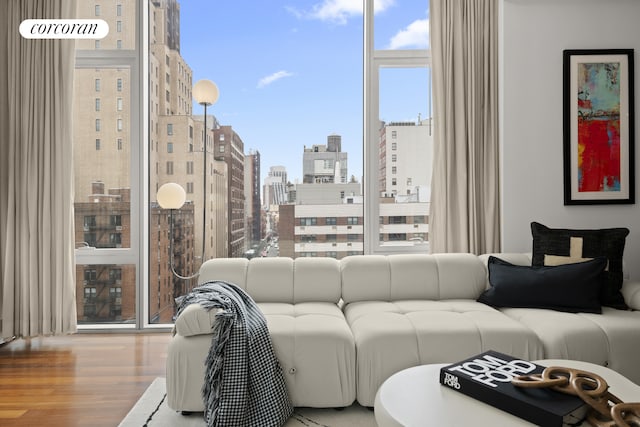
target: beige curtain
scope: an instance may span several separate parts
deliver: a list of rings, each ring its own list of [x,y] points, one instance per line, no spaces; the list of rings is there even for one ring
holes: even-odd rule
[[[498,0],[430,0],[430,22],[433,77],[434,153],[429,234],[431,252],[469,252],[477,254],[500,251],[498,112]]]
[[[76,331],[72,141],[72,106],[74,63],[74,40],[30,40],[22,38],[17,28],[23,19],[53,18],[74,18],[76,11],[76,0],[12,0],[0,2],[0,47],[0,243],[0,318],[2,339],[71,333]]]

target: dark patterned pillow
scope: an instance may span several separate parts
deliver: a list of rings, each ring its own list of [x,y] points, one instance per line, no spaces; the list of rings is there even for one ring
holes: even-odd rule
[[[579,312],[596,313],[601,313],[601,305],[599,299],[600,290],[602,286],[602,275],[607,263],[606,257],[599,257],[588,261],[557,266],[545,266],[539,267],[514,265],[496,257],[490,256],[488,262],[490,288],[483,292],[477,301],[496,307],[542,308],[575,313]]]
[[[628,228],[591,229],[553,229],[532,221],[531,226],[533,243],[532,266],[545,266],[545,256],[553,256],[554,260],[546,264],[560,264],[558,258],[566,257],[568,263],[573,260],[577,262],[587,258],[606,257],[608,261],[607,269],[604,273],[604,281],[600,297],[601,305],[621,309],[628,309],[620,290],[623,282],[623,269],[622,262],[626,237],[629,233]]]

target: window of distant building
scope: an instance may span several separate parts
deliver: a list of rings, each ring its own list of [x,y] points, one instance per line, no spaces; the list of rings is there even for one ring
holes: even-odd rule
[[[101,14],[101,6],[99,5],[95,5],[95,16],[100,16]]]
[[[96,269],[92,268],[87,268],[85,269],[84,270],[84,281],[89,282],[95,281],[97,278],[97,274]]]
[[[120,215],[110,215],[110,222],[111,226],[115,226],[117,227],[122,226],[122,216]]]
[[[95,119],[95,129],[96,131],[100,131],[101,129],[101,119]]]
[[[101,41],[99,40],[95,40],[94,42],[94,46],[96,50],[100,49],[101,47]]]
[[[121,98],[117,98],[117,102],[116,100],[117,106],[117,111],[122,111],[123,109],[123,99]]]
[[[84,293],[85,303],[93,303],[96,297],[97,293],[97,289],[94,287],[85,287],[84,289]]]
[[[119,119],[121,118],[117,119],[117,131],[122,131],[123,129],[123,119]]]
[[[300,225],[303,226],[312,226],[317,224],[317,218],[313,217],[309,218],[300,218]]]
[[[100,92],[101,88],[101,79],[97,78],[96,80],[95,78],[95,90],[96,92]]]
[[[96,216],[94,215],[86,215],[88,216],[84,216],[84,227],[86,228],[91,227],[95,227],[96,225]]]
[[[116,246],[116,247],[122,243],[121,237],[121,233],[110,233],[109,238],[109,240],[110,244]]]
[[[406,216],[390,216],[389,219],[389,224],[406,224]]]
[[[109,271],[109,279],[112,280],[121,280],[122,278],[122,269],[120,268],[111,268]],[[111,292],[112,291],[117,288],[115,288],[111,288]],[[118,288],[118,289],[122,289],[120,288]]]
[[[359,222],[359,218],[357,217],[347,217],[347,224],[350,225],[357,225]]]
[[[116,16],[120,17],[121,15],[122,17],[122,6],[121,4],[117,4],[116,7]]]
[[[173,144],[172,142],[168,142],[167,145],[167,153],[173,153]]]
[[[337,217],[327,217],[325,220],[326,225],[337,225]]]
[[[172,134],[173,136],[173,125],[172,123],[168,123],[167,126],[167,135],[171,136]]]
[[[116,82],[116,88],[118,92],[122,92],[123,88],[123,80],[122,78],[118,78]]]
[[[388,235],[389,241],[406,241],[407,239],[406,233],[391,233]]]
[[[101,106],[101,102],[100,98],[96,98],[95,101],[95,111],[100,111]]]
[[[116,23],[116,30],[118,33],[122,32],[122,21],[118,20]]]

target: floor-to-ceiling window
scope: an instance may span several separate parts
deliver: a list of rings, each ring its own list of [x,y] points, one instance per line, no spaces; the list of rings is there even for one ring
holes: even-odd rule
[[[73,131],[75,190],[76,292],[78,323],[81,327],[133,328],[140,323],[140,299],[139,284],[143,282],[142,244],[141,187],[141,149],[143,127],[140,88],[142,64],[140,58],[141,4],[132,1],[114,0],[78,1],[78,18],[103,19],[109,24],[109,33],[102,39],[77,40],[76,45],[76,67],[74,81],[74,126]]]
[[[431,82],[429,41],[428,0],[395,2],[383,13],[377,13],[373,2],[365,2],[365,28],[364,35],[365,67],[364,71],[365,85],[365,139],[366,224],[365,245],[367,253],[424,252],[428,251],[428,219],[430,198],[432,149]]]
[[[431,168],[431,122],[427,0],[368,2],[354,8],[353,2],[321,1],[306,3],[252,2],[189,0],[96,0],[80,3],[80,16],[107,20],[111,31],[104,39],[78,42],[75,104],[76,240],[79,324],[139,328],[172,323],[175,315],[174,298],[194,287],[198,279],[192,277],[204,260],[215,257],[289,256],[294,257],[326,256],[340,258],[354,254],[428,250],[428,209]],[[155,192],[170,181],[184,188],[185,204],[173,212],[158,205]],[[203,78],[215,82],[221,96],[205,110],[194,98],[193,87]]]

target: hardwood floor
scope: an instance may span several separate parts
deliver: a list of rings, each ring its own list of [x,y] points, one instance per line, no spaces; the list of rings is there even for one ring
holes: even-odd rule
[[[0,346],[0,425],[4,427],[22,426],[71,427],[75,426],[106,427],[116,427],[155,378],[165,375],[165,365],[170,332],[139,334],[77,334],[69,336],[17,340]]]

